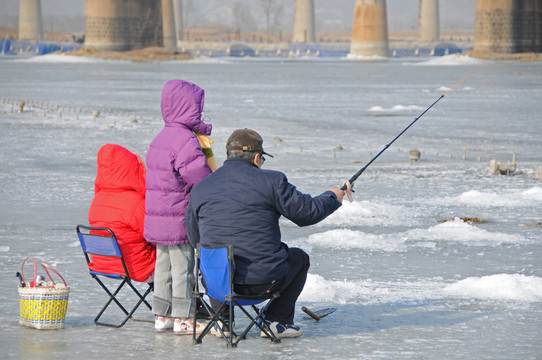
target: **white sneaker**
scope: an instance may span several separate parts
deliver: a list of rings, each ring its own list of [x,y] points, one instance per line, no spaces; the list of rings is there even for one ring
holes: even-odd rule
[[[225,336],[228,337],[229,335],[229,321],[219,320],[211,329],[211,334],[217,337],[222,337],[222,336],[218,327],[219,325],[222,330]],[[232,325],[232,329],[235,324],[235,321]]]
[[[194,330],[192,320],[186,319],[175,318],[174,322],[173,331],[174,335],[192,335]],[[207,323],[196,322],[196,335],[201,334]]]
[[[155,331],[158,332],[164,332],[173,328],[174,324],[173,320],[169,317],[159,316],[155,316]]]
[[[299,327],[292,324],[282,324],[278,322],[273,322],[268,325],[270,329],[277,338],[294,338],[302,336],[303,332]],[[268,337],[262,330],[261,335],[263,337]]]

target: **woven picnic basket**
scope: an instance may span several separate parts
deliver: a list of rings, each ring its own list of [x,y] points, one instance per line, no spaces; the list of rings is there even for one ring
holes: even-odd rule
[[[60,329],[64,327],[65,319],[68,303],[68,299],[70,288],[62,277],[55,269],[44,263],[41,264],[51,281],[42,281],[38,282],[37,268],[35,260],[31,257],[27,257],[23,262],[21,270],[21,282],[18,289],[20,304],[20,312],[19,323],[23,325],[39,329]],[[34,276],[33,281],[25,281],[24,276],[24,268],[25,262],[30,258],[34,265]],[[50,275],[49,269],[59,276],[63,283],[55,283]]]

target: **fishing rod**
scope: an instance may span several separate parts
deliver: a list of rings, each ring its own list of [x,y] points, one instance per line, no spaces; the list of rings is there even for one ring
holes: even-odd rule
[[[427,108],[417,117],[400,133],[389,143],[374,157],[362,168],[351,177],[348,181],[352,185],[362,173],[387,149],[404,133],[425,114],[429,110],[452,90],[471,75],[472,73],[465,77],[442,95],[433,103]],[[341,188],[341,190],[346,190],[348,186],[344,185]]]

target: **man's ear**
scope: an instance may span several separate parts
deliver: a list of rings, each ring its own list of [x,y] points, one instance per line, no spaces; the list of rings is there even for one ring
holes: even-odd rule
[[[262,166],[261,165],[261,158],[260,160],[261,154],[257,153],[256,153],[254,157],[252,162],[258,167]]]

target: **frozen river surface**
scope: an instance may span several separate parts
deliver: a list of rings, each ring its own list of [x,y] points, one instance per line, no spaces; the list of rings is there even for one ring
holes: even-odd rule
[[[48,56],[27,59],[0,59],[0,284],[0,359],[125,359],[221,358],[454,359],[542,359],[542,182],[537,180],[536,168],[542,167],[542,63],[485,62],[458,56],[428,59],[355,62],[342,59],[202,59],[195,61],[159,63],[130,63]],[[315,309],[333,306],[339,310],[318,323],[298,311],[295,322],[304,329],[303,337],[272,345],[255,331],[235,349],[227,349],[222,341],[211,336],[195,347],[189,338],[154,333],[152,323],[131,321],[120,330],[94,326],[93,319],[106,299],[103,292],[89,276],[75,232],[75,225],[87,222],[87,210],[92,198],[97,150],[105,143],[118,143],[144,157],[150,141],[162,126],[159,109],[161,88],[168,79],[181,78],[196,83],[206,90],[207,115],[213,125],[214,150],[219,164],[225,159],[225,140],[234,129],[249,126],[264,136],[266,150],[275,155],[264,167],[284,171],[299,190],[316,195],[350,177],[436,99],[470,72],[471,76],[436,105],[378,159],[356,182],[355,200],[315,227],[298,228],[287,221],[282,222],[283,238],[289,245],[303,247],[311,256],[311,271],[298,305]],[[19,326],[16,272],[27,255],[54,266],[72,287],[64,330],[40,331]],[[489,175],[490,159],[510,162],[515,152],[518,170],[510,176]],[[410,149],[421,151],[421,161],[409,164]],[[458,218],[480,218],[483,223],[464,222]],[[25,101],[24,113],[17,113],[19,99]],[[150,319],[151,314],[142,310],[137,316]]]

